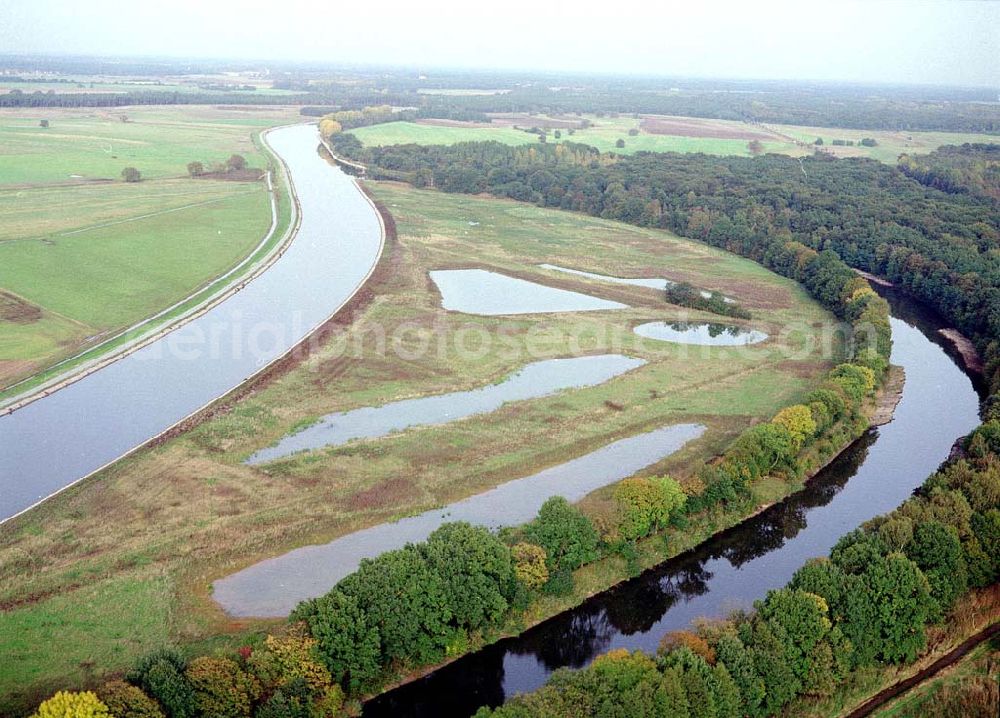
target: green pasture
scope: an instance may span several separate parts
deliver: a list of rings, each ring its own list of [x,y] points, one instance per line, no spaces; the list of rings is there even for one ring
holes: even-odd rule
[[[864,156],[893,163],[901,152],[928,152],[942,145],[989,141],[991,136],[941,132],[889,132],[774,125],[770,127],[772,139],[761,141],[763,152],[800,156],[811,152],[813,147],[798,145],[794,140],[810,145],[818,137],[823,138],[825,148],[840,156]],[[592,122],[592,126],[575,130],[571,136],[568,129],[560,129],[561,138],[556,140],[553,129],[548,130],[548,142],[578,142],[590,145],[604,152],[631,154],[642,151],[691,153],[698,152],[717,155],[751,155],[747,140],[680,135],[653,134],[640,129],[641,120],[631,117],[611,117],[582,116]],[[382,146],[398,144],[446,145],[474,141],[497,141],[513,146],[539,143],[538,135],[508,126],[483,127],[475,126],[442,126],[405,122],[392,122],[349,130],[367,146]],[[545,127],[546,117],[525,117],[517,123],[521,127]],[[715,126],[731,130],[732,122],[697,119],[708,131]],[[875,147],[863,147],[857,144],[863,137],[874,137],[878,143]],[[856,141],[854,147],[832,146],[834,138]],[[638,135],[629,135],[629,130],[639,130]],[[625,147],[616,147],[619,140],[625,143]]]
[[[231,181],[188,177],[187,162],[220,163],[233,154],[242,154],[252,168],[266,169],[269,162],[252,138],[262,128],[299,120],[297,111],[287,108],[149,107],[108,111],[89,109],[13,110],[0,112],[0,289],[39,309],[30,322],[0,320],[0,388],[14,383],[184,298],[241,261],[262,240],[270,224],[270,200],[263,181]],[[141,183],[124,183],[119,176],[124,166],[135,166],[143,174]],[[39,127],[40,118],[49,119],[49,128]]]

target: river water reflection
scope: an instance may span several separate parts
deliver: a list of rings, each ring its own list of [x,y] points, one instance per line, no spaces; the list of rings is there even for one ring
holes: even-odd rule
[[[768,335],[763,332],[730,325],[711,323],[658,322],[643,323],[634,328],[635,333],[646,338],[667,342],[696,345],[715,346],[743,346],[758,343],[767,339]]]
[[[559,312],[591,311],[627,308],[624,304],[568,290],[556,288],[487,270],[477,269],[433,270],[429,273],[441,293],[443,309],[487,316]]]

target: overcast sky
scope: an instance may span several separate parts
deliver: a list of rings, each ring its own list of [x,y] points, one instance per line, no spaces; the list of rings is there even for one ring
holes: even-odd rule
[[[351,62],[402,65],[595,71],[712,77],[785,78],[1000,86],[1000,3],[957,0],[923,2],[919,0],[708,2],[549,0],[326,0],[83,0],[0,0],[0,53],[67,53]]]

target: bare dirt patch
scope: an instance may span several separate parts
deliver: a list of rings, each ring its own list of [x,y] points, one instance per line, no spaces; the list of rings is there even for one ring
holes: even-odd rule
[[[650,134],[721,139],[758,140],[767,140],[772,139],[770,135],[750,127],[743,127],[738,125],[709,120],[689,118],[646,116],[641,120],[640,129]]]
[[[349,497],[347,501],[349,508],[353,511],[366,511],[374,509],[385,509],[394,507],[400,504],[412,501],[420,493],[413,483],[406,479],[396,478],[355,493]]]
[[[247,168],[240,170],[232,170],[213,172],[207,172],[196,176],[195,179],[204,179],[228,181],[251,182],[258,181],[264,178],[265,174],[262,170],[253,168]]]
[[[42,320],[42,312],[41,308],[11,293],[0,290],[0,320],[20,324],[31,324]]]
[[[578,119],[562,117],[536,116],[525,113],[499,113],[491,115],[492,124],[488,126],[531,127],[562,129],[577,129],[582,128],[582,119]]]

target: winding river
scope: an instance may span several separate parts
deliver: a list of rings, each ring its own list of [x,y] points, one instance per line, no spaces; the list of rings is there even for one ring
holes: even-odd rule
[[[500,705],[507,697],[541,687],[553,670],[563,667],[581,668],[599,654],[618,648],[655,652],[664,632],[687,627],[694,618],[724,615],[735,608],[747,608],[773,588],[782,587],[808,558],[826,554],[842,534],[903,502],[947,456],[954,441],[978,425],[978,396],[972,382],[946,351],[934,317],[881,287],[892,305],[893,363],[903,366],[908,377],[892,423],[866,433],[817,476],[802,491],[744,523],[665,563],[513,638],[502,641],[366,703],[365,718],[468,717],[481,705]]]
[[[300,226],[294,241],[274,265],[239,292],[202,315],[134,353],[0,419],[0,523],[109,464],[232,389],[291,349],[351,297],[376,264],[383,241],[380,219],[353,179],[332,167],[317,154],[319,139],[315,125],[298,125],[270,131],[267,142],[286,165],[300,204]]]

